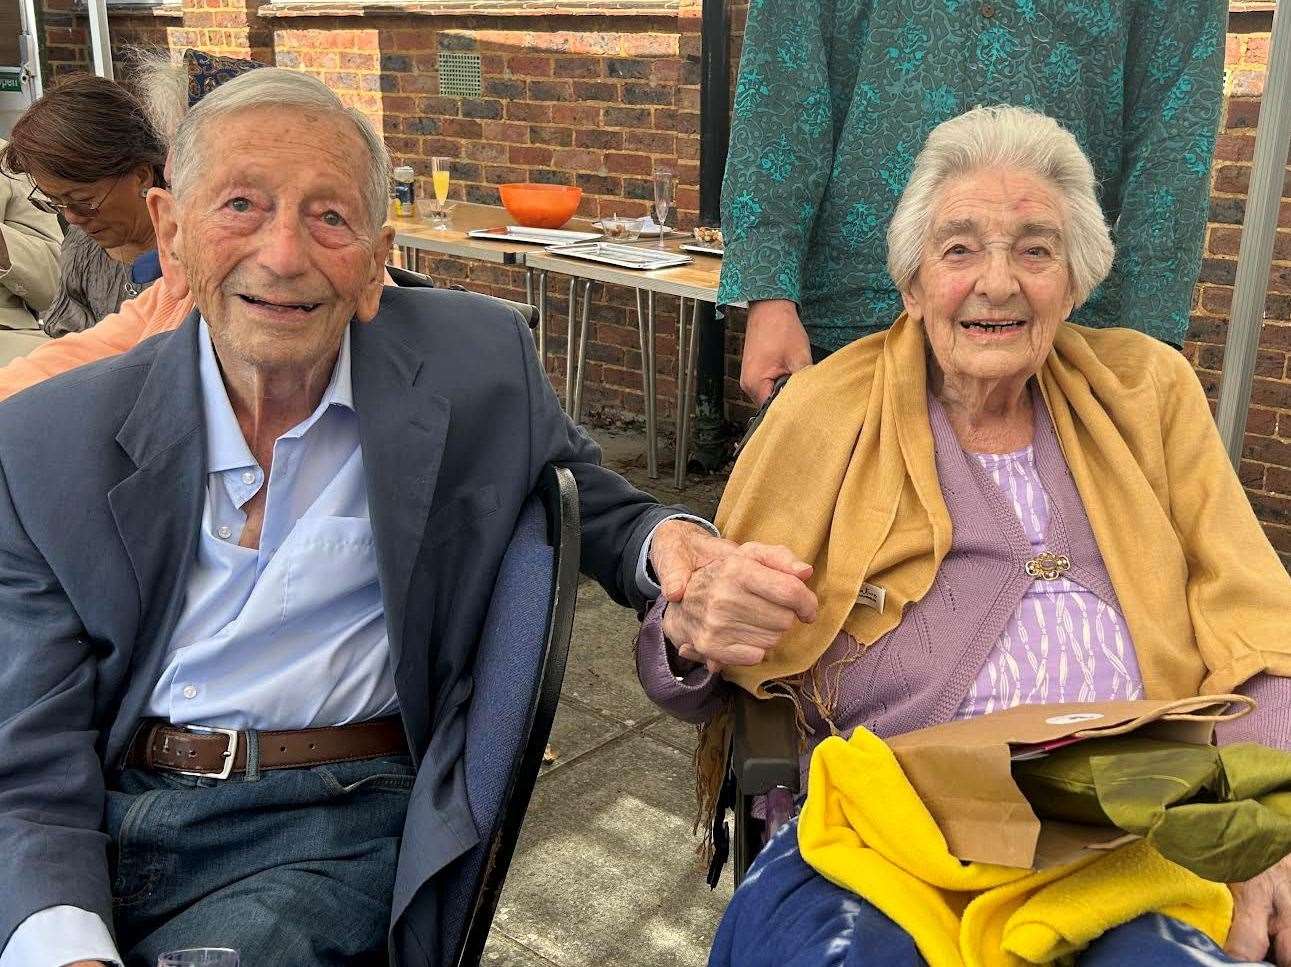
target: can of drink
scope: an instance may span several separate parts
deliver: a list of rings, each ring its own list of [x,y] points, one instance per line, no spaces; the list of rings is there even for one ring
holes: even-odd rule
[[[415,213],[415,194],[414,171],[411,166],[400,166],[393,170],[395,211],[398,216],[412,218]]]

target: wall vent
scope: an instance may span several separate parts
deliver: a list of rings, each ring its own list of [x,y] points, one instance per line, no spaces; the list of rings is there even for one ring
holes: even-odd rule
[[[438,55],[439,94],[443,96],[477,98],[481,96],[481,59],[479,54],[475,53],[440,51]]]

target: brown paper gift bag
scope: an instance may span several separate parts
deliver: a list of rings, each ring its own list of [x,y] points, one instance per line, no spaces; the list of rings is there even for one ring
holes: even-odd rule
[[[1151,700],[1025,705],[971,719],[959,720],[894,737],[887,741],[903,770],[943,833],[951,854],[962,860],[1036,869],[1069,862],[1093,850],[1107,850],[1135,838],[1117,829],[1039,820],[1011,776],[1010,765],[1015,757],[1040,754],[1047,745],[1135,733],[1162,739],[1201,744],[1210,743],[1215,723],[1242,717],[1255,706],[1247,696],[1225,694],[1175,700]]]

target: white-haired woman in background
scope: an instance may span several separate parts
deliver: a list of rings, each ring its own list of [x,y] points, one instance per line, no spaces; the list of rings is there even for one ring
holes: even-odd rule
[[[1259,710],[1224,734],[1291,749],[1291,580],[1265,536],[1225,455],[1200,384],[1180,352],[1129,329],[1091,330],[1065,321],[1109,271],[1114,250],[1096,198],[1093,170],[1072,136],[1051,119],[1019,107],[976,108],[933,129],[889,226],[889,269],[907,309],[890,331],[862,339],[789,380],[736,464],[716,520],[725,538],[756,544],[745,554],[696,573],[678,605],[660,600],[648,614],[637,647],[638,672],[651,698],[672,714],[705,725],[701,763],[719,762],[726,743],[730,689],[791,694],[803,715],[805,745],[863,726],[881,738],[1022,703],[1182,697],[1241,690],[1259,699]],[[1291,884],[1285,863],[1238,887],[1231,949],[1261,958],[1274,931],[1281,964],[1291,959]],[[765,587],[782,604],[733,614],[726,589],[741,582]],[[780,559],[767,545],[784,545],[798,560]]]

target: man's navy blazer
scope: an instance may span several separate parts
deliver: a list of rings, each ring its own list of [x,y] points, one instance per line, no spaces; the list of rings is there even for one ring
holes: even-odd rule
[[[29,914],[66,903],[98,913],[110,926],[112,906],[103,819],[105,774],[119,767],[148,697],[157,682],[196,553],[206,482],[196,312],[176,331],[154,337],[123,356],[91,364],[32,388],[0,405],[0,886],[0,949]],[[392,938],[402,964],[440,964],[434,874],[477,842],[466,797],[461,756],[475,649],[499,564],[523,503],[548,461],[568,466],[577,478],[582,512],[582,567],[624,605],[644,606],[634,578],[640,549],[651,528],[671,512],[599,464],[599,449],[561,410],[518,313],[493,299],[450,290],[385,288],[376,320],[351,324],[353,386],[394,676],[407,735],[419,768],[411,798],[395,883]]]

